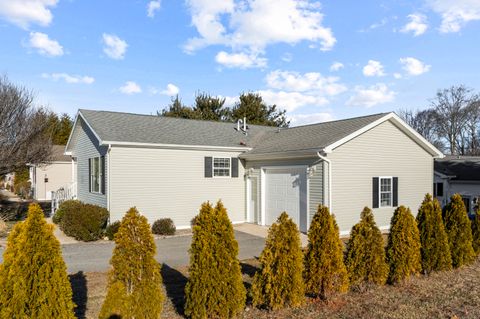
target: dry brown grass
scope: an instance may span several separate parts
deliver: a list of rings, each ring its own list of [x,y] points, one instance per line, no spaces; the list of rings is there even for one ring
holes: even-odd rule
[[[272,312],[256,309],[248,305],[241,318],[259,318],[264,319],[273,318],[393,318],[480,318],[480,259],[473,265],[452,271],[417,277],[402,285],[377,287],[365,292],[351,292],[328,302],[307,299],[306,305],[296,309],[288,309]],[[97,318],[104,297],[107,280],[107,273],[78,273],[70,277],[75,296],[75,302],[79,305],[76,315],[80,318]],[[164,265],[162,270],[167,298],[164,305],[163,318],[182,318],[184,301],[183,290],[188,277],[186,268],[174,269]],[[257,260],[250,260],[242,262],[242,268],[245,283],[248,288],[258,265]]]

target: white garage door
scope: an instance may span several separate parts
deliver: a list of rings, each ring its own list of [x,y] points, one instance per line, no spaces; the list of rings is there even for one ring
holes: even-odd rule
[[[266,224],[270,225],[274,223],[282,212],[286,211],[299,227],[301,231],[306,231],[306,219],[307,201],[306,168],[300,168],[276,169],[267,169],[265,172],[266,183],[265,184],[265,210]]]

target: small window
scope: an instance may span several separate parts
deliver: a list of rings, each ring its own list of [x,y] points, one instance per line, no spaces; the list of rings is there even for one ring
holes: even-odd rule
[[[391,207],[392,205],[392,193],[393,195],[392,188],[392,178],[390,177],[382,177],[381,176],[379,185],[380,203],[380,207]]]
[[[103,162],[103,158],[97,157],[90,159],[90,178],[91,192],[94,193],[102,193],[102,181],[103,177],[102,175],[103,167],[102,169]]]
[[[231,171],[231,159],[229,158],[214,158],[213,161],[213,176],[216,177],[230,177]]]
[[[435,187],[436,192],[436,196],[442,197],[444,196],[443,193],[443,183],[441,182],[437,183],[436,184],[436,189]]]

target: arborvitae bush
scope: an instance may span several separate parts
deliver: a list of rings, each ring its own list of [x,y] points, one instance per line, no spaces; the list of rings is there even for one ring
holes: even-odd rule
[[[475,253],[472,244],[472,234],[471,223],[468,217],[462,198],[459,194],[455,194],[451,198],[450,202],[445,209],[444,221],[446,230],[448,237],[453,267],[455,268],[472,263],[475,258]]]
[[[162,286],[162,279],[158,262],[154,259],[156,250],[154,239],[150,231],[150,227],[145,217],[140,215],[136,208],[131,208],[122,219],[121,224],[115,238],[115,246],[110,263],[112,267],[110,272],[106,298],[102,306],[99,318],[110,318],[117,317],[125,319],[142,318],[160,318],[164,297]]]
[[[434,271],[450,270],[452,267],[452,262],[447,234],[445,228],[442,218],[442,212],[440,204],[437,199],[432,199],[431,194],[426,194],[425,198],[420,207],[416,218],[420,236],[421,248],[422,268],[423,272],[428,274]]]
[[[381,232],[375,223],[373,214],[370,208],[365,207],[361,214],[361,220],[352,228],[347,246],[345,262],[349,276],[351,286],[359,286],[363,284],[369,285],[374,284],[382,285],[386,282],[389,270],[386,261],[384,243]]]
[[[252,297],[254,306],[262,306],[273,310],[288,306],[294,307],[301,305],[304,301],[305,288],[302,274],[304,269],[300,238],[297,226],[287,214],[283,212],[269,230],[265,246],[259,258],[261,269],[255,274],[252,285]]]
[[[477,210],[473,220],[472,223],[472,228],[473,246],[474,250],[477,256],[478,255],[480,254],[480,211],[478,210]]]
[[[338,226],[333,215],[331,215],[327,207],[320,205],[312,220],[308,233],[308,245],[305,260],[305,266],[304,275],[306,292],[312,295],[317,296],[323,299],[327,299],[332,294],[348,291],[348,276],[343,259],[343,244],[340,239]]]
[[[121,221],[116,221],[112,223],[111,223],[106,227],[105,232],[105,236],[110,240],[114,240],[115,235],[118,231],[120,227],[121,223]]]
[[[192,318],[231,318],[236,316],[243,310],[246,300],[246,290],[243,284],[240,264],[237,257],[238,253],[238,244],[234,237],[234,232],[226,210],[220,200],[214,209],[208,201],[202,205],[199,213],[195,219],[195,223],[193,227],[193,236],[190,251],[189,279],[185,289],[186,301],[185,314]]]
[[[419,231],[414,217],[409,209],[404,206],[399,206],[394,212],[391,222],[386,251],[386,255],[390,270],[388,279],[390,283],[394,283],[401,282],[407,279],[412,275],[418,274],[421,270],[421,262],[420,239]]]
[[[66,266],[62,257],[60,244],[53,234],[53,227],[45,221],[44,214],[39,205],[31,204],[28,210],[28,216],[26,220],[15,225],[8,238],[7,248],[4,253],[4,262],[0,267],[0,318],[75,318],[73,310],[75,306],[72,300],[72,289],[67,275]]]

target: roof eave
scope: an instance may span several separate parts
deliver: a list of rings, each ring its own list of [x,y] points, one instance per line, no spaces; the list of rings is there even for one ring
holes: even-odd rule
[[[103,141],[99,144],[103,145],[118,146],[149,148],[155,148],[174,149],[197,150],[212,150],[219,151],[217,150],[226,151],[234,151],[245,152],[250,150],[253,148],[245,147],[223,146],[201,145],[190,145],[174,144],[152,143],[131,142],[113,141]]]
[[[268,153],[251,154],[247,153],[241,154],[239,157],[246,160],[266,160],[285,159],[302,158],[306,158],[317,157],[318,149],[309,149],[307,150],[300,150],[280,152]]]

